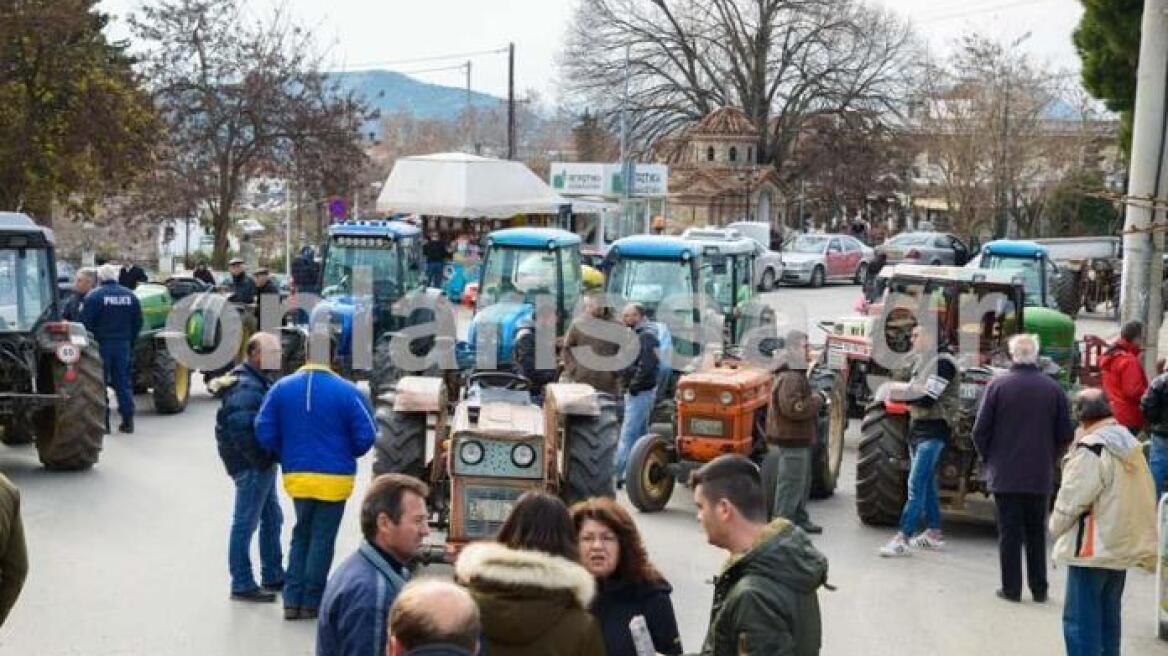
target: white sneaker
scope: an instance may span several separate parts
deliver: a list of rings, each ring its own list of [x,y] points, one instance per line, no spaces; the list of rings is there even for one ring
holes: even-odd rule
[[[880,548],[879,553],[881,557],[902,557],[911,555],[908,544],[901,536],[897,535],[886,544]]]
[[[945,541],[939,535],[935,537],[927,530],[910,539],[909,543],[911,547],[918,549],[939,551],[945,549]]]

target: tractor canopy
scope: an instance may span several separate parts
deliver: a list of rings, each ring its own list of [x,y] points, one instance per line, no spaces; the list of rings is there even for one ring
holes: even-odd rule
[[[1009,271],[1021,277],[1026,291],[1026,305],[1034,307],[1050,307],[1054,304],[1049,301],[1052,285],[1051,279],[1056,272],[1055,268],[1049,261],[1049,254],[1046,247],[1036,242],[1023,240],[994,240],[984,246],[978,260],[978,266],[983,269]]]
[[[492,329],[496,339],[496,366],[510,362],[512,341],[520,322],[532,316],[537,299],[544,296],[554,304],[557,317],[557,335],[562,335],[566,330],[569,317],[582,293],[582,270],[580,260],[580,237],[567,231],[551,228],[512,228],[493,232],[486,238],[486,252],[481,270],[476,312],[468,331],[468,342],[460,348],[460,361],[467,365],[473,358],[479,334]]]
[[[634,302],[643,305],[651,318],[656,318],[658,308],[666,299],[674,298],[673,303],[683,311],[686,304],[691,305],[696,292],[700,290],[698,275],[700,263],[700,247],[695,243],[676,237],[643,235],[623,238],[613,243],[607,255],[609,273],[606,283],[606,292],[626,302]]]
[[[27,215],[15,213],[0,213],[0,332],[31,332],[42,320],[55,318],[57,311],[57,296],[55,266],[53,251],[54,238],[51,230],[37,225]]]

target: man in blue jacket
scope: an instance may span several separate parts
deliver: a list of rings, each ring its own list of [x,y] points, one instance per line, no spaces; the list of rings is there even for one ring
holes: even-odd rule
[[[140,304],[133,292],[118,283],[119,268],[115,265],[107,264],[99,268],[98,277],[101,282],[100,286],[85,297],[82,310],[82,321],[98,343],[103,362],[106,385],[114,388],[122,421],[118,429],[122,433],[134,433],[134,402],[131,378],[131,363],[132,345],[142,328],[143,318]],[[106,425],[108,431],[109,419],[107,407]]]
[[[345,502],[352,492],[358,458],[370,449],[376,436],[376,425],[368,402],[355,385],[337,375],[326,366],[310,363],[276,383],[269,391],[256,420],[256,437],[261,446],[275,454],[282,468],[284,488],[293,500],[297,519],[293,532],[283,594],[285,620],[315,619],[333,557],[336,535],[344,510]]]
[[[409,578],[408,566],[429,533],[426,501],[429,491],[425,483],[408,475],[386,474],[375,478],[362,503],[361,526],[364,539],[358,550],[347,558],[328,581],[320,609],[316,656],[361,656],[386,654],[388,612]]]
[[[276,469],[274,456],[259,445],[255,435],[255,419],[272,382],[263,365],[278,370],[281,357],[280,339],[263,332],[252,335],[246,346],[246,360],[229,374],[216,379],[210,385],[224,392],[216,423],[216,438],[219,454],[236,490],[228,554],[232,599],[251,602],[275,602],[275,591],[282,589],[284,581],[283,558],[280,540],[283,518],[276,492]],[[258,527],[262,587],[255,582],[250,555],[250,544]]]

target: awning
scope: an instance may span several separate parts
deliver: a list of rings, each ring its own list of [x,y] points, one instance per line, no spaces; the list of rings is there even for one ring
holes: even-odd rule
[[[400,212],[443,217],[504,219],[520,214],[554,214],[568,201],[554,192],[547,184],[521,163],[460,153],[442,153],[401,158],[397,160],[377,200],[377,210],[384,212]]]

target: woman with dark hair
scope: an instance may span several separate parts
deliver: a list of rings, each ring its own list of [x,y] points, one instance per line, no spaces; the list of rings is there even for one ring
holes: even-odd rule
[[[596,621],[587,609],[595,593],[595,583],[591,574],[579,564],[575,530],[566,507],[558,497],[531,490],[520,497],[494,542],[473,543],[463,550],[455,565],[456,579],[469,590],[479,607],[483,629],[483,651],[491,656],[601,656],[605,654],[604,643]]]
[[[680,637],[670,597],[672,588],[650,562],[637,527],[628,512],[612,498],[598,497],[575,504],[570,512],[578,537],[583,565],[596,578],[599,589],[590,609],[600,624],[608,656],[637,656],[630,628],[630,621],[637,616],[643,616],[657,653],[672,656],[683,654]]]

